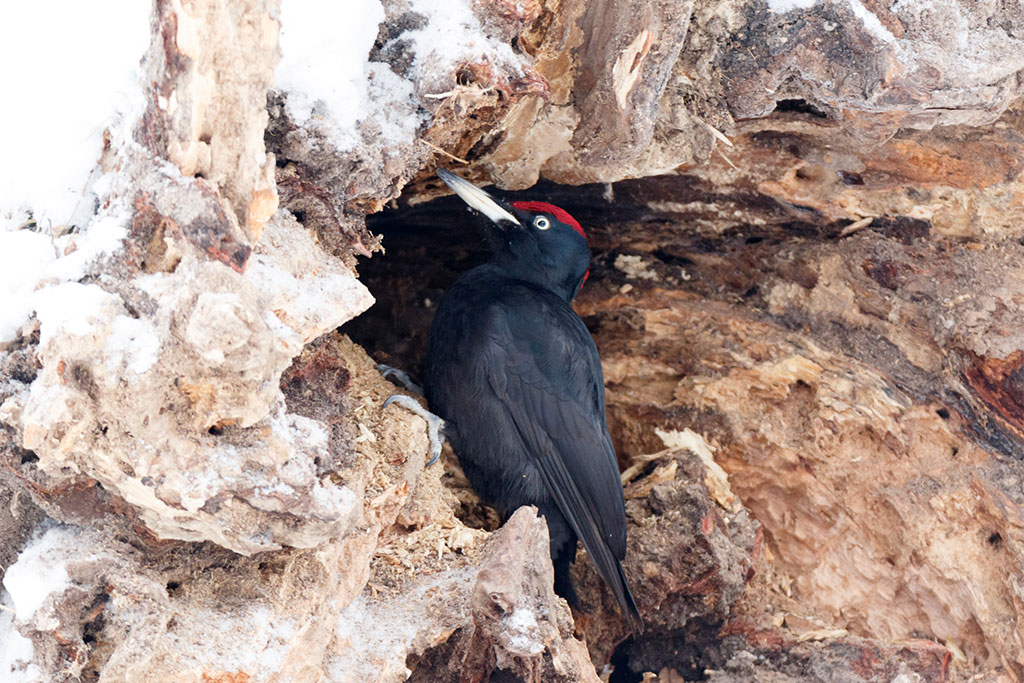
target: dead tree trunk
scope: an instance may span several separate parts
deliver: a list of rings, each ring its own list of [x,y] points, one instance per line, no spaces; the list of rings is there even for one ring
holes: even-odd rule
[[[145,107],[125,138],[110,136],[92,184],[94,215],[56,231],[65,258],[94,253],[78,272],[29,283],[33,299],[15,336],[1,341],[0,565],[14,612],[0,611],[0,633],[13,643],[7,676],[102,680],[593,680],[609,664],[616,680],[807,678],[872,680],[1024,677],[1024,109],[1024,13],[1016,3],[739,0],[678,0],[645,6],[619,1],[467,2],[456,17],[418,0],[353,3],[342,20],[380,29],[357,63],[328,64],[356,94],[347,99],[276,66],[292,50],[326,60],[343,41],[315,42],[331,12],[269,1],[176,3],[155,2],[151,47],[143,59]],[[418,373],[432,311],[442,291],[481,251],[470,222],[442,231],[461,212],[432,177],[437,163],[565,207],[585,225],[594,254],[591,276],[576,305],[598,342],[605,370],[609,421],[624,473],[630,539],[626,567],[648,629],[635,640],[582,553],[575,571],[585,609],[574,613],[552,593],[544,524],[527,509],[496,531],[453,460],[425,470],[426,442],[420,419],[380,405],[393,388],[378,376],[370,355]],[[102,231],[124,231],[113,249],[96,247]]]

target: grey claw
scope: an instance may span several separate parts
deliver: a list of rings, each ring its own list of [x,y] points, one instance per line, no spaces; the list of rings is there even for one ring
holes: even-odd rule
[[[397,368],[383,364],[379,364],[375,367],[381,374],[383,378],[388,379],[393,378],[408,390],[420,396],[425,396],[423,387],[413,382],[407,373]]]
[[[428,426],[428,435],[430,446],[431,457],[426,466],[432,465],[439,460],[445,439],[444,430],[446,424],[443,419],[427,410],[417,401],[411,397],[399,394],[393,394],[386,399],[383,405],[384,409],[392,403],[397,404],[418,415],[426,421]]]

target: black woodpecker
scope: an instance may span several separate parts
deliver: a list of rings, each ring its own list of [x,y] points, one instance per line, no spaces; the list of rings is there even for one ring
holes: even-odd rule
[[[429,408],[446,422],[445,431],[469,481],[485,503],[496,508],[504,521],[521,505],[535,505],[548,523],[556,592],[578,607],[569,572],[579,538],[636,633],[643,626],[621,564],[626,550],[626,520],[620,474],[606,423],[603,372],[593,337],[570,305],[589,274],[590,249],[583,228],[566,211],[545,202],[502,202],[459,176],[439,169],[440,178],[471,207],[486,216],[484,234],[492,253],[489,262],[463,273],[442,298],[430,334],[426,392]]]

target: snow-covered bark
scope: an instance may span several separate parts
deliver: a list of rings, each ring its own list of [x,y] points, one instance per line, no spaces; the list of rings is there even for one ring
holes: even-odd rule
[[[381,404],[390,391],[363,350],[334,331],[375,302],[353,266],[381,246],[364,222],[411,185],[417,202],[436,194],[432,164],[463,164],[463,173],[521,189],[541,177],[576,183],[688,170],[680,185],[654,178],[615,212],[613,186],[585,195],[603,255],[581,304],[604,347],[615,438],[636,466],[627,471],[631,543],[627,564],[650,631],[634,642],[582,559],[577,576],[591,602],[575,617],[596,663],[643,668],[728,665],[717,677],[755,673],[779,651],[856,674],[944,676],[959,642],[974,667],[1021,669],[1019,590],[1006,569],[1019,562],[1019,506],[1009,487],[1017,466],[999,464],[993,453],[1020,453],[1018,295],[995,276],[976,280],[992,291],[972,310],[964,272],[949,302],[925,306],[931,273],[887,242],[843,249],[820,244],[812,265],[779,248],[766,276],[749,261],[717,261],[708,244],[732,254],[732,235],[766,225],[766,250],[785,230],[851,235],[870,226],[903,245],[922,238],[965,239],[979,269],[1017,272],[991,254],[1022,235],[1019,111],[1022,15],[1012,3],[712,1],[362,0],[343,2],[162,0],[103,9],[24,4],[0,27],[1,91],[11,95],[0,184],[0,385],[3,605],[0,615],[0,678],[143,680],[388,680],[505,673],[532,680],[594,680],[566,608],[550,591],[542,525],[529,513],[517,515],[499,535],[465,528],[452,511],[476,505],[452,467],[426,469],[422,421]],[[912,464],[948,446],[973,458],[954,472],[971,485],[927,488],[902,469],[908,495],[886,499],[917,527],[907,556],[876,552],[869,470],[834,466],[836,433]],[[754,572],[768,569],[805,592],[806,602],[864,636],[935,635],[948,644],[845,640],[840,630],[755,621],[761,585],[741,599]],[[836,324],[893,342],[861,362],[883,364],[902,354],[922,373],[869,372],[814,347],[795,354],[792,328],[820,325],[809,339],[834,340]],[[951,409],[907,406],[901,381],[934,387],[919,402],[945,396],[964,421],[963,433],[942,426]],[[438,283],[422,270],[404,287],[406,320],[428,311]],[[929,506],[944,506],[973,539],[933,543]],[[849,520],[834,544],[815,544],[810,519],[833,513]],[[765,297],[764,328],[713,299]],[[690,439],[645,460],[642,452],[661,449],[654,426]],[[956,512],[972,491],[988,497],[977,519]],[[808,439],[811,466],[783,444],[794,433]],[[809,634],[842,644],[830,650],[785,640]],[[674,231],[682,220],[702,234],[696,247]],[[812,420],[787,401],[811,391]],[[990,567],[965,593],[943,588]],[[617,234],[601,221],[631,219],[637,224]],[[687,344],[697,318],[704,356]],[[404,361],[415,362],[416,335],[407,335]],[[765,524],[773,559],[749,511]],[[730,337],[732,328],[763,330],[761,335]],[[621,345],[640,339],[650,358]],[[876,584],[891,593],[885,602],[869,595]]]

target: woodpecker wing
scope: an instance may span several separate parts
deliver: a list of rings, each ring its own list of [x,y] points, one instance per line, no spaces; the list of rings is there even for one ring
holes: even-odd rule
[[[585,546],[599,572],[630,619],[639,625],[639,616],[621,567],[626,545],[625,511],[620,475],[605,421],[603,375],[597,350],[586,327],[568,304],[547,292],[517,287],[515,306],[492,307],[485,363],[490,385],[504,405],[555,502]],[[536,300],[523,306],[523,296]]]

